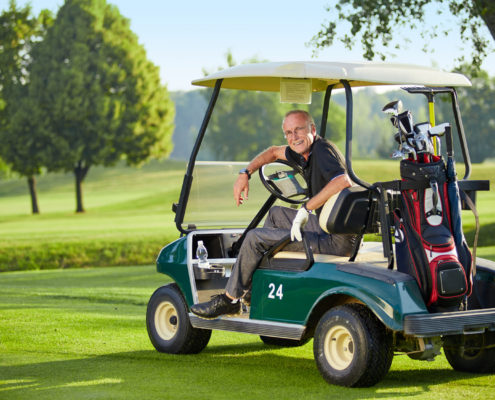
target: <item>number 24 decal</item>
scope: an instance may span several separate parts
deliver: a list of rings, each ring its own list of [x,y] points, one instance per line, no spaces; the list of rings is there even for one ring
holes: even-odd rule
[[[270,283],[268,286],[270,290],[269,295],[268,293],[268,298],[273,299],[275,299],[277,296],[281,301],[283,297],[283,286],[284,285],[280,284],[277,289],[276,286],[274,283]]]

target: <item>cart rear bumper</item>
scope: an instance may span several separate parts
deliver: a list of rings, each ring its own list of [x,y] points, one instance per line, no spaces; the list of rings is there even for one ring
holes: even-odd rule
[[[495,307],[488,309],[474,310],[428,314],[420,314],[408,315],[404,317],[404,333],[410,335],[425,337],[431,336],[465,334],[477,333],[486,329],[491,330],[495,330]]]

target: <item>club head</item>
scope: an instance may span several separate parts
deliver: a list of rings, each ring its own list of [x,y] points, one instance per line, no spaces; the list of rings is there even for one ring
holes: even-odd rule
[[[429,135],[432,136],[443,136],[448,128],[450,127],[450,123],[444,123],[440,124],[430,128],[428,131]]]
[[[396,150],[392,153],[391,158],[396,159],[400,158],[404,159],[405,158],[405,154],[401,151],[400,150]]]
[[[415,161],[416,159],[417,161],[417,154],[414,148],[405,143],[402,144],[402,149],[401,149],[404,154],[408,156],[412,154]]]
[[[402,109],[402,101],[400,100],[395,100],[397,101],[393,101],[387,104],[383,107],[382,111],[387,114],[392,114],[397,116],[398,114]]]
[[[428,134],[431,127],[430,123],[428,122],[424,122],[414,125],[414,133],[417,134],[422,134],[426,135]]]
[[[407,135],[413,132],[413,119],[412,114],[408,109],[397,116],[397,118],[400,130],[406,135]]]

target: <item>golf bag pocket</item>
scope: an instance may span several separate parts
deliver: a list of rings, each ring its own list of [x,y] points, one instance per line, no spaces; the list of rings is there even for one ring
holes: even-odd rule
[[[468,284],[464,269],[459,261],[454,248],[449,253],[441,252],[434,252],[435,255],[429,263],[432,280],[432,291],[429,299],[427,303],[431,310],[436,309],[458,309],[462,300],[467,293]]]
[[[447,300],[457,296],[466,294],[467,288],[467,282],[465,273],[463,268],[456,256],[442,256],[433,261],[432,264],[433,270],[436,271],[436,282],[438,297]]]

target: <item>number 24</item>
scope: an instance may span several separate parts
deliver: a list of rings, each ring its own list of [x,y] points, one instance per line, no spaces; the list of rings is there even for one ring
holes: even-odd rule
[[[281,301],[283,297],[283,286],[281,283],[278,287],[278,289],[276,289],[276,285],[273,283],[268,284],[270,291],[268,295],[268,298],[273,299],[275,299],[275,297],[278,297]]]

